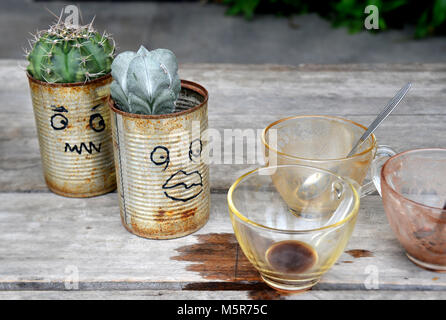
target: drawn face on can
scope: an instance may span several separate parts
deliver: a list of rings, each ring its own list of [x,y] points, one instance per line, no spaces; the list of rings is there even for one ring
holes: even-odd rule
[[[195,198],[203,192],[203,184],[202,175],[198,170],[188,171],[185,169],[181,169],[170,175],[168,175],[164,183],[161,187],[165,196],[174,201],[186,202]],[[156,146],[151,152],[150,159],[155,166],[160,166],[164,172],[172,164],[171,161],[170,152],[168,148],[164,146]],[[203,147],[201,139],[195,139],[190,143],[188,153],[188,161],[199,164]]]
[[[61,131],[66,130],[70,128],[70,121],[69,110],[63,106],[56,106],[52,105],[51,108],[53,112],[52,116],[50,118],[50,125],[53,130],[57,131]],[[86,152],[91,155],[95,150],[98,154],[101,150],[102,142],[96,143],[96,144],[92,141],[85,141],[78,144],[74,144],[71,142],[65,142],[64,148],[64,152],[76,153],[80,155]],[[99,104],[91,108],[91,113],[88,118],[87,129],[98,133],[104,131],[106,126],[103,116],[96,110],[102,105]]]

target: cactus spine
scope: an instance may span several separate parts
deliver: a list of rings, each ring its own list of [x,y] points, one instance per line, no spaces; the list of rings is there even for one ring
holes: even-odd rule
[[[181,86],[181,82],[177,72],[178,66],[175,55],[172,51],[165,49],[157,49],[149,52],[145,47],[141,46],[137,52],[126,51],[117,56],[112,65],[112,71],[113,81],[110,88],[112,97],[115,101],[118,107],[125,112],[143,114],[165,114],[175,112],[175,103],[179,96]]]
[[[66,26],[60,19],[56,24],[51,26],[48,30],[38,32],[34,37],[32,49],[27,55],[29,63],[27,71],[33,78],[50,83],[65,83],[86,82],[110,73],[113,60],[115,47],[113,39],[105,33],[101,35],[93,29],[92,23],[75,28]]]

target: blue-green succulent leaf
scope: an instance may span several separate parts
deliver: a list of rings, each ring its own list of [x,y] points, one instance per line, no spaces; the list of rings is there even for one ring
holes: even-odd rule
[[[130,108],[127,96],[119,84],[116,80],[113,80],[110,86],[111,97],[113,98],[118,105],[120,107],[125,111],[129,112],[128,111]]]
[[[181,86],[181,82],[178,73],[178,65],[175,56],[172,51],[165,49],[158,49],[151,51],[148,50],[142,45],[137,52],[126,52],[122,53],[115,58],[112,67],[112,75],[116,82],[111,87],[111,94],[120,108],[124,111],[133,113],[148,114],[165,114],[175,112],[175,103],[179,96]]]
[[[136,57],[136,53],[131,51],[127,51],[118,55],[113,62],[111,68],[112,77],[118,82],[121,87],[122,91],[127,95],[128,94],[127,85],[127,73],[129,66],[130,62]]]
[[[139,55],[149,55],[150,53],[150,51],[143,46],[141,45],[136,54]]]

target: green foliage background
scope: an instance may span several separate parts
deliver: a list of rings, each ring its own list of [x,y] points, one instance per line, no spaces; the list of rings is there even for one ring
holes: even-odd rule
[[[446,34],[446,0],[328,0],[324,1],[320,0],[222,0],[223,3],[229,6],[226,14],[233,15],[244,15],[247,19],[251,19],[257,13],[272,13],[287,16],[295,14],[316,13],[331,21],[334,27],[344,26],[348,28],[351,33],[359,32],[364,29],[364,19],[369,15],[363,12],[367,5],[376,5],[379,10],[379,30],[384,30],[392,28],[401,28],[405,25],[415,25],[415,38],[421,38],[438,34]]]

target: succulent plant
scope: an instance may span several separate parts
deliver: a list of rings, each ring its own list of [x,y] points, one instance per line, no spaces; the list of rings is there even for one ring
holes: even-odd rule
[[[112,75],[114,80],[110,86],[111,95],[119,109],[129,113],[146,114],[165,114],[175,112],[175,103],[178,98],[181,87],[180,79],[177,73],[178,69],[178,65],[174,53],[167,49],[158,49],[151,51],[147,50],[143,45],[137,52],[126,51],[118,55],[112,63]]]
[[[57,23],[53,25],[47,30],[41,31],[34,35],[32,50],[26,55],[29,62],[27,71],[33,78],[50,83],[66,83],[85,82],[110,73],[113,60],[115,47],[113,39],[104,32],[102,35],[94,30],[91,23],[87,25],[77,27],[67,26],[60,19]]]

